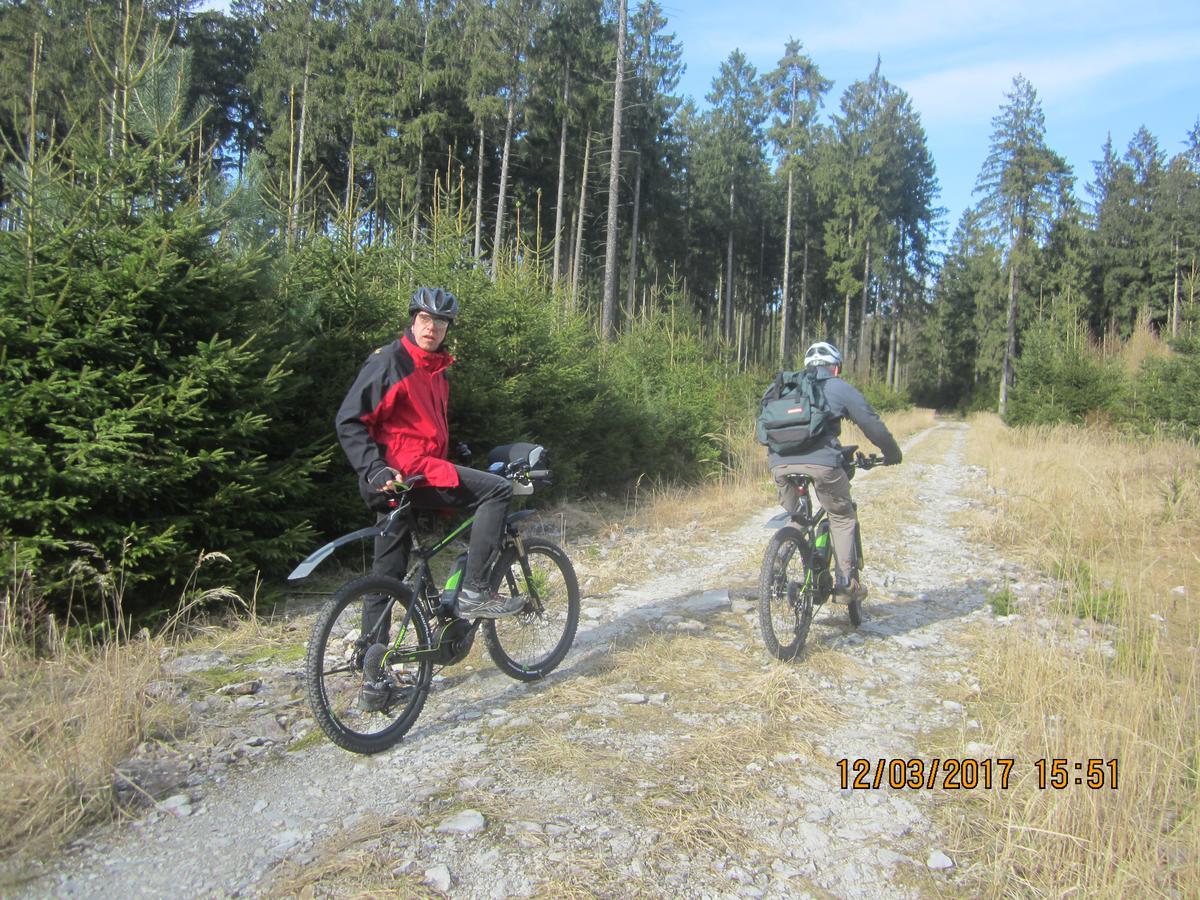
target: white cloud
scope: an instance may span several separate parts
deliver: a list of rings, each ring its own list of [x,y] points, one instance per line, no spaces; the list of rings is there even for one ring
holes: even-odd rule
[[[1123,40],[1068,52],[1030,53],[942,70],[899,81],[900,86],[909,93],[925,122],[953,119],[961,123],[990,120],[998,109],[1016,74],[1022,74],[1032,83],[1045,105],[1068,102],[1100,87],[1103,81],[1125,73],[1125,77],[1132,78],[1130,70],[1152,66],[1174,66],[1185,60],[1200,60],[1200,36],[1193,34],[1176,34],[1172,36],[1142,41]]]
[[[955,42],[972,43],[980,36],[990,36],[1015,31],[1031,33],[1044,26],[1045,4],[1029,0],[1009,0],[1000,3],[956,2],[945,0],[908,0],[898,3],[884,1],[878,3],[841,5],[827,17],[823,15],[818,20],[830,24],[819,25],[808,33],[807,43],[817,52],[859,51],[866,46],[886,55],[891,50],[936,44],[944,48]],[[1066,11],[1060,3],[1058,15]]]

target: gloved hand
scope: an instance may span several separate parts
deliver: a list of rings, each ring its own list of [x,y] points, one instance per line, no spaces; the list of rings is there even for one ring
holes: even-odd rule
[[[381,492],[394,491],[394,482],[402,482],[403,476],[400,472],[390,467],[384,466],[369,476],[368,483],[373,490]]]
[[[897,450],[897,454],[893,457],[884,456],[884,465],[897,465],[901,463],[903,456],[901,451]]]

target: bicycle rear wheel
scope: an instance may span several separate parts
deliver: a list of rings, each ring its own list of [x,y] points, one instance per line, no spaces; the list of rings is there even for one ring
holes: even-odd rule
[[[577,580],[572,564],[563,550],[549,541],[531,538],[523,541],[525,557],[521,559],[515,546],[510,546],[503,551],[492,571],[492,588],[503,596],[523,596],[528,600],[521,612],[498,619],[486,620],[482,626],[487,648],[494,662],[505,674],[522,681],[534,681],[544,677],[560,664],[573,642],[580,612],[580,600]]]
[[[784,661],[793,660],[800,652],[807,637],[813,616],[815,574],[811,566],[811,549],[803,531],[791,525],[781,528],[772,538],[765,553],[760,574],[758,610],[763,641],[770,654]]]
[[[373,754],[393,746],[414,724],[424,704],[432,676],[430,627],[423,611],[405,584],[391,577],[368,575],[344,585],[322,608],[312,629],[306,661],[306,686],[314,717],[334,744],[356,753]],[[405,630],[391,641],[370,639],[383,604],[389,598],[397,599],[391,611],[393,628],[397,627],[410,607],[412,612]],[[372,621],[365,620],[366,610],[371,610]]]

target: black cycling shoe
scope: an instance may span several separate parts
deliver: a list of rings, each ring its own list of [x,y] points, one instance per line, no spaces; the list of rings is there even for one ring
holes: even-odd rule
[[[360,697],[360,706],[363,711],[376,712],[385,709],[394,695],[396,684],[394,677],[382,667],[388,650],[387,646],[376,643],[367,649],[363,662],[364,679]]]

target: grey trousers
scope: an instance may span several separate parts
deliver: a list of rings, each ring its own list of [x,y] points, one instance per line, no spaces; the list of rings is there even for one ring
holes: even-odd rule
[[[512,495],[512,485],[504,477],[456,465],[460,481],[459,486],[452,488],[414,488],[411,492],[411,502],[416,509],[475,509],[475,520],[471,527],[467,563],[463,584],[474,589],[485,588],[503,532],[504,522]],[[375,539],[372,573],[403,579],[407,570],[411,537],[406,533],[399,536],[380,536]],[[364,628],[370,627],[376,620],[387,599],[380,596],[364,602]],[[385,623],[380,638],[385,643],[390,625],[390,621]]]
[[[777,484],[780,504],[791,514],[797,507],[795,488],[784,476],[798,474],[811,476],[818,501],[827,514],[830,524],[830,532],[836,564],[836,579],[839,586],[847,584],[851,576],[857,577],[856,541],[857,518],[855,506],[851,498],[849,478],[843,468],[804,464],[788,464],[774,467],[772,472]]]

